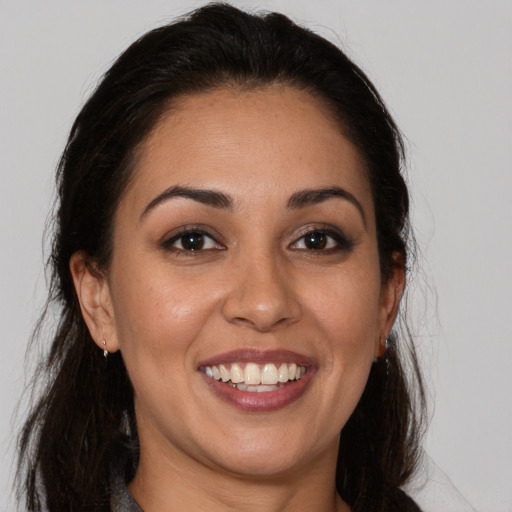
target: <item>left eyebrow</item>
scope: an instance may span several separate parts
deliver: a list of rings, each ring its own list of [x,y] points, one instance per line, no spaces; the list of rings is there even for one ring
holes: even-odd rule
[[[288,208],[293,210],[303,208],[307,206],[318,204],[332,198],[340,198],[348,201],[356,207],[362,218],[365,229],[367,226],[367,222],[364,210],[361,204],[354,195],[342,188],[335,186],[316,189],[307,189],[299,191],[293,194],[288,201],[287,206]]]

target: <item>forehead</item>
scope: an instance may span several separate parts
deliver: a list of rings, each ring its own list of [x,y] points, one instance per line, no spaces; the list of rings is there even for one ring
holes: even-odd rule
[[[309,93],[286,86],[271,86],[254,90],[218,89],[183,97],[171,104],[139,149],[133,178],[125,195],[131,196],[131,203],[143,203],[172,185],[202,186],[209,188],[219,188],[236,198],[268,200],[277,195],[290,195],[298,189],[341,186],[368,203],[368,210],[373,208],[364,160],[354,145],[343,135],[341,127],[323,102]]]

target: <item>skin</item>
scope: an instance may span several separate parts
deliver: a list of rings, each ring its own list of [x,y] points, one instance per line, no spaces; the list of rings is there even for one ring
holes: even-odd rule
[[[403,271],[398,268],[384,285],[380,275],[372,197],[362,157],[331,117],[323,104],[304,91],[274,86],[251,91],[220,89],[181,98],[161,120],[140,148],[134,177],[123,196],[115,216],[112,260],[109,269],[100,275],[87,267],[83,253],[73,255],[71,269],[85,320],[97,345],[102,349],[104,339],[110,352],[121,350],[135,390],[135,404],[141,451],[140,467],[129,488],[145,512],[161,510],[261,511],[350,510],[336,493],[334,480],[339,434],[361,396],[374,358],[382,354],[382,344],[394,322],[403,286]],[[314,360],[317,369],[300,398],[283,408],[272,412],[246,412],[216,397],[198,369],[199,362],[223,352],[246,348],[293,350]],[[146,209],[155,198],[174,185],[219,191],[233,199],[231,208],[210,206],[189,198],[172,197]],[[361,205],[338,196],[291,210],[288,199],[298,191],[335,186],[346,190]],[[325,231],[325,225],[344,234],[350,243],[342,245],[326,234],[326,249],[312,249],[305,245],[304,234],[314,228]],[[211,234],[202,250],[186,251],[176,233],[188,225]]]

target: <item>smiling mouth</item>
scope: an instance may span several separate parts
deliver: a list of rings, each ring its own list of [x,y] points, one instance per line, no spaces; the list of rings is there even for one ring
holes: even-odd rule
[[[212,379],[225,384],[240,391],[259,393],[275,391],[281,389],[291,382],[299,380],[307,374],[307,367],[296,363],[273,363],[259,364],[251,362],[245,363],[238,362],[214,365],[208,365],[201,368],[207,376]]]

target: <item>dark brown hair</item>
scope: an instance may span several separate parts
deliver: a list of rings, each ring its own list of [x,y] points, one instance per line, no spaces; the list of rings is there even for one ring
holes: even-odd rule
[[[111,258],[112,218],[135,165],[136,150],[171,102],[179,96],[223,86],[253,88],[279,83],[305,90],[324,101],[347,137],[356,145],[365,160],[373,194],[382,280],[387,280],[399,254],[406,265],[410,236],[408,222],[409,195],[400,170],[404,160],[402,137],[377,92],[363,72],[341,50],[319,36],[276,13],[253,15],[224,4],[211,4],[174,23],[152,30],[130,46],[110,68],[75,120],[57,172],[58,201],[49,267],[51,271],[49,305],[57,304],[61,316],[46,358],[34,382],[44,385],[19,438],[18,492],[29,511],[109,510],[110,477],[120,471],[127,482],[133,477],[138,461],[138,442],[131,385],[120,353],[112,354],[106,362],[93,342],[81,314],[69,268],[70,257],[77,251],[84,251],[95,268],[107,269]],[[342,432],[336,477],[338,492],[354,511],[384,511],[396,503],[398,488],[410,478],[417,461],[424,393],[413,347],[394,333],[389,337],[388,366],[382,359],[374,364],[364,394]],[[406,373],[402,365],[407,351],[410,370]]]

